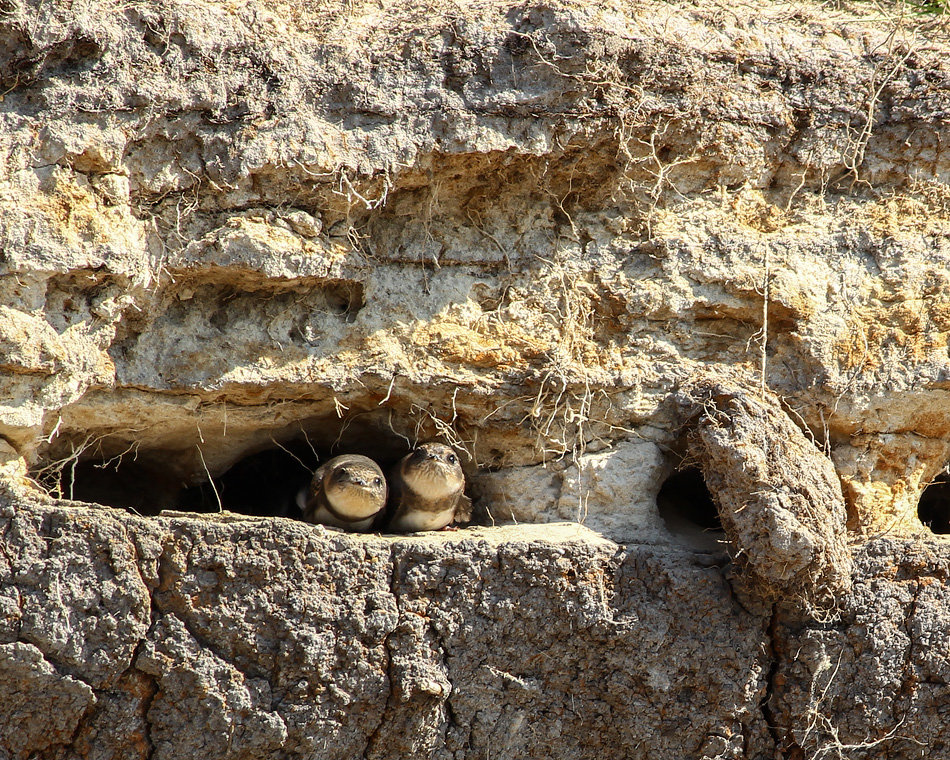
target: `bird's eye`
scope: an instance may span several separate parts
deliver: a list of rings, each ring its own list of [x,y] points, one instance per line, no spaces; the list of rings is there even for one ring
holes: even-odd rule
[[[376,486],[380,486],[382,483],[382,479],[379,477],[375,477],[373,482]]]
[[[449,454],[447,457],[447,461],[452,464],[455,464],[457,461],[457,456],[453,454]]]

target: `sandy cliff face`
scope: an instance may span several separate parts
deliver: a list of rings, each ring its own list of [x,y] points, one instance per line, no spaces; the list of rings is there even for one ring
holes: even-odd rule
[[[939,751],[942,732],[928,715],[946,694],[947,654],[929,649],[947,631],[945,548],[917,515],[923,490],[950,462],[950,153],[950,38],[939,20],[808,6],[644,3],[100,2],[68,4],[0,1],[0,471],[5,505],[0,639],[10,691],[0,697],[0,754],[27,757],[227,754],[232,757],[394,755],[527,757],[544,745],[556,756],[789,757]],[[557,527],[495,528],[445,541],[343,538],[282,520],[153,519],[65,504],[68,498],[155,514],[164,509],[278,514],[317,458],[352,449],[392,462],[415,441],[439,436],[460,450],[483,523],[581,521],[611,541]],[[950,528],[950,499],[931,488],[920,513],[934,529]],[[16,730],[40,693],[58,728]],[[715,520],[702,480],[718,507],[731,560],[703,528]],[[867,695],[853,705],[842,682]],[[527,628],[526,640],[492,643]]]

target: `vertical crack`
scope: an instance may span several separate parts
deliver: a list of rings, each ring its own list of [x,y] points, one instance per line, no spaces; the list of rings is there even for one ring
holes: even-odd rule
[[[24,612],[24,602],[23,595],[17,582],[18,574],[17,567],[7,548],[7,541],[9,534],[12,529],[13,518],[6,518],[2,532],[0,535],[0,553],[5,559],[10,572],[10,580],[9,587],[15,592],[18,611],[19,613],[15,625],[16,629],[15,636],[15,641],[22,641],[22,632]]]
[[[442,701],[444,712],[444,719],[442,723],[442,743],[444,747],[447,742],[450,729],[459,727],[457,716],[451,702],[455,691],[455,686],[450,676],[449,659],[449,647],[444,637],[434,622],[430,618],[429,629],[438,647],[440,662],[445,678],[448,682],[450,690]]]
[[[148,692],[141,701],[140,706],[142,725],[142,739],[144,751],[142,755],[143,760],[152,760],[155,748],[151,735],[151,724],[149,715],[153,702],[159,691],[156,678],[133,667],[139,674],[144,676],[148,686]],[[136,648],[132,663],[136,661],[152,630],[151,625],[149,631]]]
[[[765,721],[767,730],[772,739],[777,753],[782,753],[781,757],[787,757],[785,749],[788,745],[789,739],[788,735],[783,736],[777,723],[776,715],[770,703],[776,692],[776,680],[780,664],[777,644],[778,624],[778,618],[777,605],[773,604],[766,632],[767,636],[765,646],[765,650],[770,662],[769,668],[766,678],[766,690],[758,706]]]
[[[137,643],[130,659],[130,667],[123,675],[134,673],[142,677],[148,687],[147,692],[140,700],[138,709],[142,722],[142,751],[140,757],[144,760],[151,760],[155,749],[151,736],[150,710],[159,690],[156,677],[139,669],[136,664],[141,656],[143,648],[153,637],[160,611],[156,602],[155,594],[162,581],[162,567],[168,545],[162,546],[162,551],[157,560],[155,583],[149,583],[140,566],[143,558],[138,546],[133,537],[129,536],[136,558],[136,565],[144,586],[148,591],[148,603],[149,625]]]
[[[369,758],[371,753],[375,753],[376,748],[380,738],[380,733],[388,718],[393,708],[395,697],[394,690],[395,678],[392,647],[390,640],[399,623],[401,613],[399,601],[398,583],[399,579],[399,564],[394,545],[390,544],[391,573],[390,578],[390,592],[395,602],[396,614],[396,622],[392,630],[386,633],[382,642],[386,657],[386,666],[388,686],[388,693],[385,706],[376,725],[370,733],[363,751],[360,756],[365,760]]]
[[[161,564],[165,554],[164,546],[159,562],[157,585],[149,588],[149,606],[150,624],[145,634],[135,648],[132,659],[132,667],[145,677],[149,686],[149,691],[141,703],[141,712],[143,731],[142,739],[144,746],[143,760],[151,760],[154,753],[155,747],[151,734],[152,728],[149,715],[152,705],[159,690],[156,677],[137,669],[136,664],[146,643],[153,637],[160,610],[155,599],[155,594],[161,583]]]
[[[916,616],[919,603],[919,599],[923,586],[919,578],[914,581],[915,586],[912,600],[904,621],[904,630],[908,639],[908,643],[900,686],[897,692],[898,697],[902,696],[912,703],[919,680],[914,671],[914,663],[915,647],[913,627],[913,621]],[[912,705],[908,704],[905,715],[899,718],[894,714],[894,718],[898,725],[905,720]],[[898,703],[895,699],[895,709]]]

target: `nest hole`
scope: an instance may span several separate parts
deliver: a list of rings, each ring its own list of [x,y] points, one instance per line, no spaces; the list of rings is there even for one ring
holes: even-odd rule
[[[923,490],[918,505],[917,512],[920,522],[935,534],[945,535],[950,534],[950,475],[942,474]]]
[[[144,456],[136,459],[90,459],[79,461],[73,466],[66,467],[59,474],[58,482],[54,483],[53,493],[69,499],[123,508],[142,514],[156,514],[163,509],[176,508],[177,495],[182,489],[184,482],[161,467],[161,461]]]
[[[134,458],[91,459],[78,462],[75,467],[66,468],[60,475],[57,491],[67,498],[125,509],[151,517],[164,510],[173,510],[208,513],[224,510],[253,515],[299,517],[295,502],[296,492],[307,484],[317,464],[317,457],[307,445],[294,441],[287,444],[257,452],[241,458],[219,476],[197,481],[192,477],[178,475],[163,459],[162,452],[139,451]]]
[[[670,475],[662,485],[657,496],[657,504],[659,513],[667,527],[673,534],[687,538],[705,534],[715,541],[723,532],[718,510],[700,470],[694,466],[677,471]]]
[[[318,464],[318,457],[305,442],[293,441],[281,447],[267,449],[241,458],[220,476],[201,482],[182,491],[177,509],[205,513],[221,510],[261,516],[301,517],[295,496],[309,481]]]
[[[244,454],[230,463],[226,459],[210,477],[204,460],[212,461],[214,452],[206,446],[156,449],[130,448],[127,442],[115,443],[104,442],[94,451],[72,458],[51,477],[49,464],[35,473],[55,496],[125,509],[152,517],[164,510],[210,513],[222,510],[251,515],[301,518],[296,496],[309,482],[318,465],[339,454],[358,453],[371,457],[386,471],[410,449],[409,441],[389,430],[382,430],[376,418],[369,417],[343,427],[337,420],[316,419],[300,425],[297,437],[271,438],[268,445],[250,444]],[[108,455],[108,451],[121,450],[125,453]]]

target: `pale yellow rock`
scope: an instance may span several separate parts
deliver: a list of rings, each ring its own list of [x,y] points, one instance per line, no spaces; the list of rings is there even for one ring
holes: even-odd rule
[[[21,373],[48,376],[62,369],[67,353],[54,329],[41,318],[24,313],[5,305],[0,305],[0,370],[10,373]]]
[[[0,438],[0,491],[5,492],[6,496],[14,496],[20,499],[26,499],[33,503],[46,503],[50,501],[46,492],[29,475],[27,464],[23,457],[6,441]]]
[[[838,465],[855,533],[917,531],[915,504],[928,480],[948,463],[950,369],[950,158],[939,142],[946,129],[950,42],[940,29],[869,19],[863,10],[753,3],[737,15],[726,2],[692,5],[557,2],[541,9],[492,0],[476,3],[213,4],[162,0],[139,22],[107,0],[94,0],[76,11],[54,4],[45,16],[28,4],[11,11],[10,28],[30,30],[31,56],[15,66],[44,66],[76,47],[50,85],[2,69],[4,111],[16,115],[0,130],[0,430],[36,473],[74,455],[101,462],[127,451],[192,483],[222,474],[245,456],[307,438],[324,457],[341,441],[392,457],[418,440],[439,437],[464,450],[473,481],[482,470],[518,482],[520,470],[557,462],[562,478],[507,513],[564,518],[589,489],[597,525],[619,535],[651,526],[659,474],[675,468],[678,422],[668,400],[695,370],[739,371],[770,388]],[[656,454],[624,491],[614,465],[641,443]],[[222,49],[261,66],[233,65]]]

